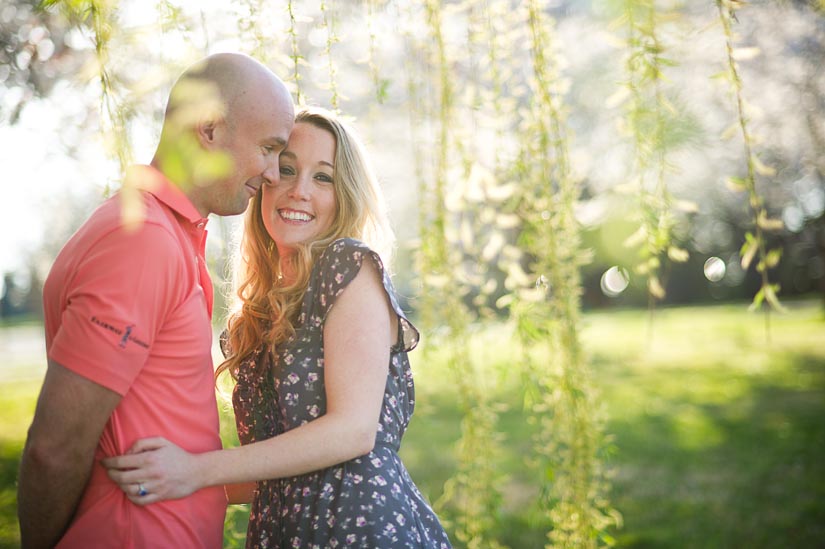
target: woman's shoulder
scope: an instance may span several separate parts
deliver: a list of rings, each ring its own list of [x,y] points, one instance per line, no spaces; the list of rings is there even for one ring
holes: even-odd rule
[[[364,242],[358,239],[349,237],[340,238],[330,243],[320,256],[314,269],[322,273],[327,272],[331,269],[335,270],[352,267],[359,271],[365,257],[372,258],[383,274],[384,269],[384,265],[378,253],[373,250]]]

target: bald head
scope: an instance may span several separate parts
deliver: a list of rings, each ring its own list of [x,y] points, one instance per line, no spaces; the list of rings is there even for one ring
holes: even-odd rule
[[[284,83],[264,65],[246,55],[231,53],[222,53],[209,56],[187,68],[171,88],[159,144],[152,164],[183,190],[201,212],[231,215],[243,212],[250,198],[264,182],[278,179],[278,154],[286,145],[293,123],[294,112],[292,99]]]
[[[234,53],[219,53],[207,57],[189,66],[181,75],[173,86],[166,109],[164,125],[189,126],[205,118],[219,117],[225,119],[229,125],[234,127],[238,115],[242,115],[255,107],[254,102],[268,99],[291,109],[292,99],[285,85],[272,71],[256,60],[246,55]]]

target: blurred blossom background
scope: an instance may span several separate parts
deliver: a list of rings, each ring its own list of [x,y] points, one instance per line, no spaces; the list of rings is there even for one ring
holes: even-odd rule
[[[825,473],[811,456],[825,448],[825,432],[814,420],[825,412],[825,344],[822,336],[825,287],[825,4],[822,0],[419,0],[176,1],[172,0],[5,0],[0,8],[0,144],[4,173],[0,227],[0,344],[11,411],[0,420],[4,486],[0,542],[15,546],[13,487],[17,455],[45,364],[40,331],[42,285],[57,251],[99,203],[119,188],[124,165],[150,162],[170,85],[182,69],[205,54],[240,50],[262,60],[289,84],[296,102],[339,110],[362,133],[381,179],[398,239],[393,271],[402,300],[426,335],[416,367],[422,402],[404,455],[459,547],[618,546],[645,547],[815,546],[825,544]],[[216,289],[216,327],[223,325],[229,291],[227,273],[241,218],[212,218],[207,249]],[[241,543],[244,510],[229,512],[226,546]],[[231,411],[226,411],[227,444],[233,444]]]
[[[102,115],[94,31],[75,24],[56,5],[42,12],[36,2],[10,1],[0,9],[0,123],[0,146],[5,153],[7,214],[1,220],[0,270],[6,287],[35,294],[55,252],[101,198],[119,186],[120,171]],[[660,90],[667,99],[666,176],[673,225],[670,237],[690,258],[669,267],[664,303],[749,299],[756,293],[760,281],[754,269],[742,269],[738,255],[753,221],[747,197],[725,183],[748,172],[730,84],[717,76],[727,68],[725,41],[714,2],[658,2],[667,17],[657,26],[664,58]],[[782,249],[782,259],[771,274],[785,296],[825,293],[823,159],[823,20],[815,1],[751,1],[735,28],[744,100],[755,152],[770,169],[770,177],[758,176],[756,184],[769,215],[783,224],[768,236],[771,245]],[[294,2],[302,100],[331,108],[333,90],[341,112],[351,117],[368,141],[391,204],[403,263],[409,242],[418,237],[417,177],[430,177],[439,146],[434,113],[417,107],[437,90],[423,43],[428,29],[415,2],[334,2],[334,41],[331,51],[335,79],[332,91],[326,55],[328,38],[319,3]],[[571,170],[582,186],[575,213],[592,260],[582,269],[584,308],[646,304],[646,278],[633,270],[639,262],[639,247],[626,242],[639,226],[638,174],[629,110],[627,24],[620,21],[622,1],[547,1],[545,10],[555,19],[553,46],[561,66],[558,82],[567,120]],[[255,52],[296,89],[289,31],[290,15],[280,3],[254,2],[102,2],[116,12],[117,26],[106,51],[112,98],[126,114],[130,158],[147,163],[153,153],[167,90],[178,71],[203,54],[220,51]],[[494,105],[512,100],[530,108],[516,85],[496,97],[467,71],[490,71],[481,35],[468,41],[469,2],[444,2],[444,9],[454,13],[443,23],[451,81],[455,81],[455,133],[479,130],[466,136],[476,153],[470,161],[487,170],[495,169],[495,158],[515,157],[520,143],[506,128],[514,128],[519,106]],[[500,62],[518,77],[526,50],[501,40]],[[624,290],[604,290],[601,280],[613,266],[629,274]],[[465,185],[450,180],[450,188],[459,195],[453,210],[472,200]],[[467,159],[451,149],[450,168],[457,173]],[[412,270],[398,269],[402,287],[411,287]],[[490,120],[498,114],[511,120]]]

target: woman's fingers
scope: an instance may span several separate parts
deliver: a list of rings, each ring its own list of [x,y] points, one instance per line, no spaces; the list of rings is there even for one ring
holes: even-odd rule
[[[134,443],[124,455],[109,457],[102,460],[103,465],[108,468],[116,468],[121,469],[138,467],[141,463],[140,454],[146,452],[160,449],[171,444],[169,441],[161,437],[147,438],[141,439]]]
[[[128,492],[128,488],[141,482],[151,480],[152,476],[145,470],[141,469],[126,470],[112,469],[108,469],[107,473],[110,479],[117,484],[123,489]]]
[[[167,440],[159,437],[140,440],[133,445],[128,454],[104,459],[100,462],[106,469],[108,475],[124,492],[131,501],[139,505],[143,505],[169,499],[175,499],[187,496],[199,488],[192,476],[192,464],[193,456]]]
[[[153,462],[153,457],[151,453],[170,445],[168,441],[160,437],[144,439],[138,441],[129,449],[127,454],[105,458],[101,460],[102,465],[109,470],[133,470],[149,467]]]
[[[136,465],[136,455],[126,455],[122,456],[118,456],[105,458],[101,460],[101,464],[108,469],[125,469],[134,468]]]
[[[162,437],[154,437],[150,438],[139,439],[127,452],[129,454],[136,454],[147,451],[156,450],[169,445],[170,444],[168,440]]]
[[[138,483],[136,484],[128,484],[121,487],[129,500],[137,505],[143,506],[160,501],[163,499],[152,491],[150,483]]]
[[[143,453],[137,454],[103,459],[102,463],[105,468],[110,479],[122,487],[128,493],[128,486],[134,484],[144,481],[155,479],[159,474],[154,471],[156,459],[150,454]]]

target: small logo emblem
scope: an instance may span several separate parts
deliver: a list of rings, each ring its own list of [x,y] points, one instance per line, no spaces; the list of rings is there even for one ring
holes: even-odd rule
[[[125,348],[128,341],[130,337],[132,329],[133,329],[134,325],[130,325],[126,327],[122,337],[119,345],[121,348]]]
[[[149,349],[149,344],[141,340],[132,333],[136,325],[128,325],[123,329],[118,328],[115,326],[94,316],[91,316],[90,321],[103,329],[113,333],[120,337],[120,340],[118,346],[121,348],[126,348],[128,343],[131,342],[145,349]]]

